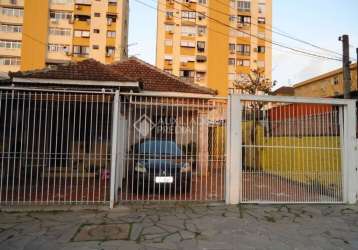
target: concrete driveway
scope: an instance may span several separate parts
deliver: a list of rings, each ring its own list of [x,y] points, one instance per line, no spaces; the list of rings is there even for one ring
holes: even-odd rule
[[[122,249],[126,250],[137,249],[204,249],[208,250],[255,249],[358,249],[358,206],[232,206],[218,205],[214,206],[174,205],[157,206],[132,206],[128,208],[119,208],[112,210],[90,210],[43,212],[0,212],[0,249],[52,250],[63,249]]]

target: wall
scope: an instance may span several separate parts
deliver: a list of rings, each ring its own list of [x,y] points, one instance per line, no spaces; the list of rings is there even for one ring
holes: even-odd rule
[[[343,95],[343,76],[342,71],[343,70],[339,69],[317,77],[301,83],[299,83],[294,86],[295,92],[295,96],[319,97],[331,97],[336,96]],[[358,90],[357,85],[357,64],[351,66],[352,87],[352,91]],[[339,79],[338,80],[338,84],[335,84],[335,78]]]
[[[48,12],[49,6],[49,0],[38,0],[36,1],[26,1],[25,4],[24,11],[23,34],[22,41],[21,60],[22,58],[21,69],[22,71],[40,69],[44,67],[47,53],[48,25],[48,20],[49,16]]]
[[[243,123],[243,142],[244,146],[243,155],[243,160],[244,170],[249,171],[262,171],[294,181],[305,184],[312,184],[321,185],[327,188],[341,184],[341,161],[340,136],[310,136],[270,137],[264,136],[264,132],[262,126],[258,126],[256,130],[255,141],[255,147],[249,147],[253,144],[250,140],[251,136],[252,126],[252,122]]]

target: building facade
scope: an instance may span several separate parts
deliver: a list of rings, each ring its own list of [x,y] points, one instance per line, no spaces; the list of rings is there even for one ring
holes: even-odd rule
[[[103,63],[109,63],[127,57],[128,29],[128,0],[104,0],[100,1],[88,0],[0,0],[0,72],[41,69],[46,66],[71,61],[80,61],[87,58],[93,58]]]
[[[343,78],[343,73],[342,68],[335,70],[318,76],[296,84],[293,86],[294,90],[294,96],[319,97],[338,97],[343,96],[344,85]],[[357,74],[357,63],[351,65],[351,73],[352,85],[351,89],[353,93],[357,94],[358,89]]]
[[[234,86],[234,82],[245,78],[252,69],[263,69],[266,77],[271,79],[272,55],[270,42],[272,37],[271,31],[272,23],[272,0],[227,0],[223,1],[207,0],[158,0],[157,37],[157,43],[156,64],[159,68],[192,82],[218,90],[221,96],[227,95]]]

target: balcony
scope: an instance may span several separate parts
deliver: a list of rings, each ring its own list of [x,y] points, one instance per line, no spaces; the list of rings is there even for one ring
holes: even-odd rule
[[[191,83],[194,83],[195,82],[195,78],[193,77],[180,77],[181,80]]]

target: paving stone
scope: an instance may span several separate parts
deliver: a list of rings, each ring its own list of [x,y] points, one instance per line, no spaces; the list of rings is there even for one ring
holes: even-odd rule
[[[358,206],[311,206],[307,205],[291,206],[227,206],[223,205],[207,206],[182,206],[172,207],[168,206],[162,207],[144,206],[122,210],[106,211],[84,210],[77,211],[6,213],[0,213],[0,249],[34,249],[38,250],[45,249],[55,250],[60,249],[136,249],[141,250],[154,249],[218,249],[222,250],[231,249],[358,249]],[[117,225],[125,225],[125,229],[118,230]]]

